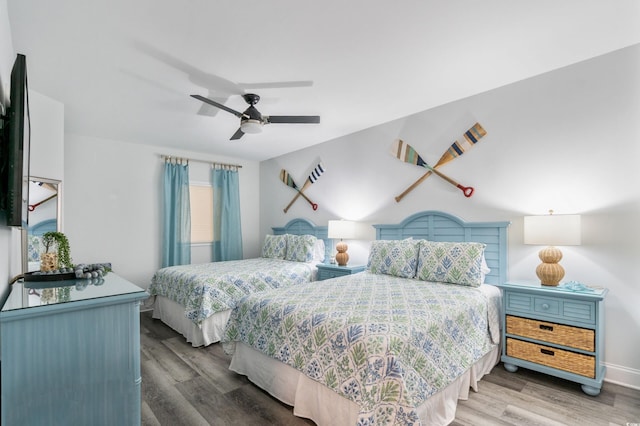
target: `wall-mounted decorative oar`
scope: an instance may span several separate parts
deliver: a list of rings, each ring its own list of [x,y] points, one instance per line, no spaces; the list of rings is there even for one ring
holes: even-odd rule
[[[448,148],[437,163],[432,168],[436,169],[461,155],[475,145],[482,137],[486,135],[486,132],[480,124],[477,123],[465,132],[460,142],[456,141]],[[394,199],[399,202],[410,192],[432,174],[432,170],[429,170],[404,191],[404,192]]]
[[[303,194],[293,180],[293,179],[285,169],[282,169],[280,173],[280,178],[284,184],[285,183],[288,186],[294,189],[304,198],[309,202],[312,207],[314,211],[317,210],[318,206],[317,204],[312,202],[305,194]]]
[[[471,197],[475,188],[462,186],[462,185],[432,167],[416,152],[414,148],[399,139],[394,142],[391,152],[395,157],[405,162],[429,169],[429,171],[434,173],[449,183],[461,190],[466,197]]]
[[[288,210],[298,198],[299,196],[304,195],[303,193],[308,187],[310,185],[316,182],[319,177],[324,173],[325,169],[321,161],[313,170],[310,174],[305,182],[302,187],[291,201],[285,208],[283,213],[287,213]]]

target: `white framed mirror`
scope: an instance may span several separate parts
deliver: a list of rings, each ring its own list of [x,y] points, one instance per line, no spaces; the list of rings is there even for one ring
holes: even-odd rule
[[[36,271],[40,269],[40,238],[45,232],[54,231],[62,231],[61,223],[62,197],[62,182],[59,180],[30,176],[29,189],[29,199],[28,228],[26,232],[23,232],[23,271],[28,272]]]

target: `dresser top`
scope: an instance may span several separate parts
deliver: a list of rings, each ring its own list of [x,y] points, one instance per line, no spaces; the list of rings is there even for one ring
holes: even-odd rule
[[[58,305],[63,303],[84,301],[122,295],[138,295],[141,299],[148,297],[147,293],[141,288],[110,271],[103,278],[95,279],[76,279],[60,281],[39,281],[19,282],[13,285],[10,293],[1,311],[4,312],[44,306]]]

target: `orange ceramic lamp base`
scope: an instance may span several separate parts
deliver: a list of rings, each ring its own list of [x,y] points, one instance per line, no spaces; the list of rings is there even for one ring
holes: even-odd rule
[[[348,262],[349,258],[349,255],[345,252],[347,252],[348,248],[347,244],[341,241],[336,246],[337,253],[335,257],[336,261],[337,262],[339,266],[346,266]]]
[[[551,246],[539,251],[539,257],[543,263],[540,264],[536,269],[536,273],[542,285],[549,286],[557,286],[564,276],[565,274],[564,268],[558,263],[562,258],[562,253],[558,248]]]

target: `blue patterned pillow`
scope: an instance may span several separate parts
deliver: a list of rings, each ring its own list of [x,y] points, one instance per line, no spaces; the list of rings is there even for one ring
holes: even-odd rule
[[[267,258],[284,259],[286,254],[287,244],[287,240],[286,235],[266,235],[264,243],[262,250],[262,257]]]
[[[419,248],[419,244],[418,240],[408,240],[377,240],[372,242],[368,261],[367,268],[371,273],[380,274],[384,274],[407,278],[414,278],[416,273]]]
[[[450,283],[476,287],[482,284],[482,260],[486,244],[474,242],[443,242],[423,241],[420,246],[420,252],[418,258],[417,278],[420,280]]]
[[[40,247],[41,239],[39,236],[29,235],[28,240],[28,262],[40,262],[40,251],[41,251]]]
[[[287,234],[287,248],[285,258],[285,260],[303,262],[311,262],[314,258],[314,249],[317,239],[315,236],[309,235],[299,235]]]

